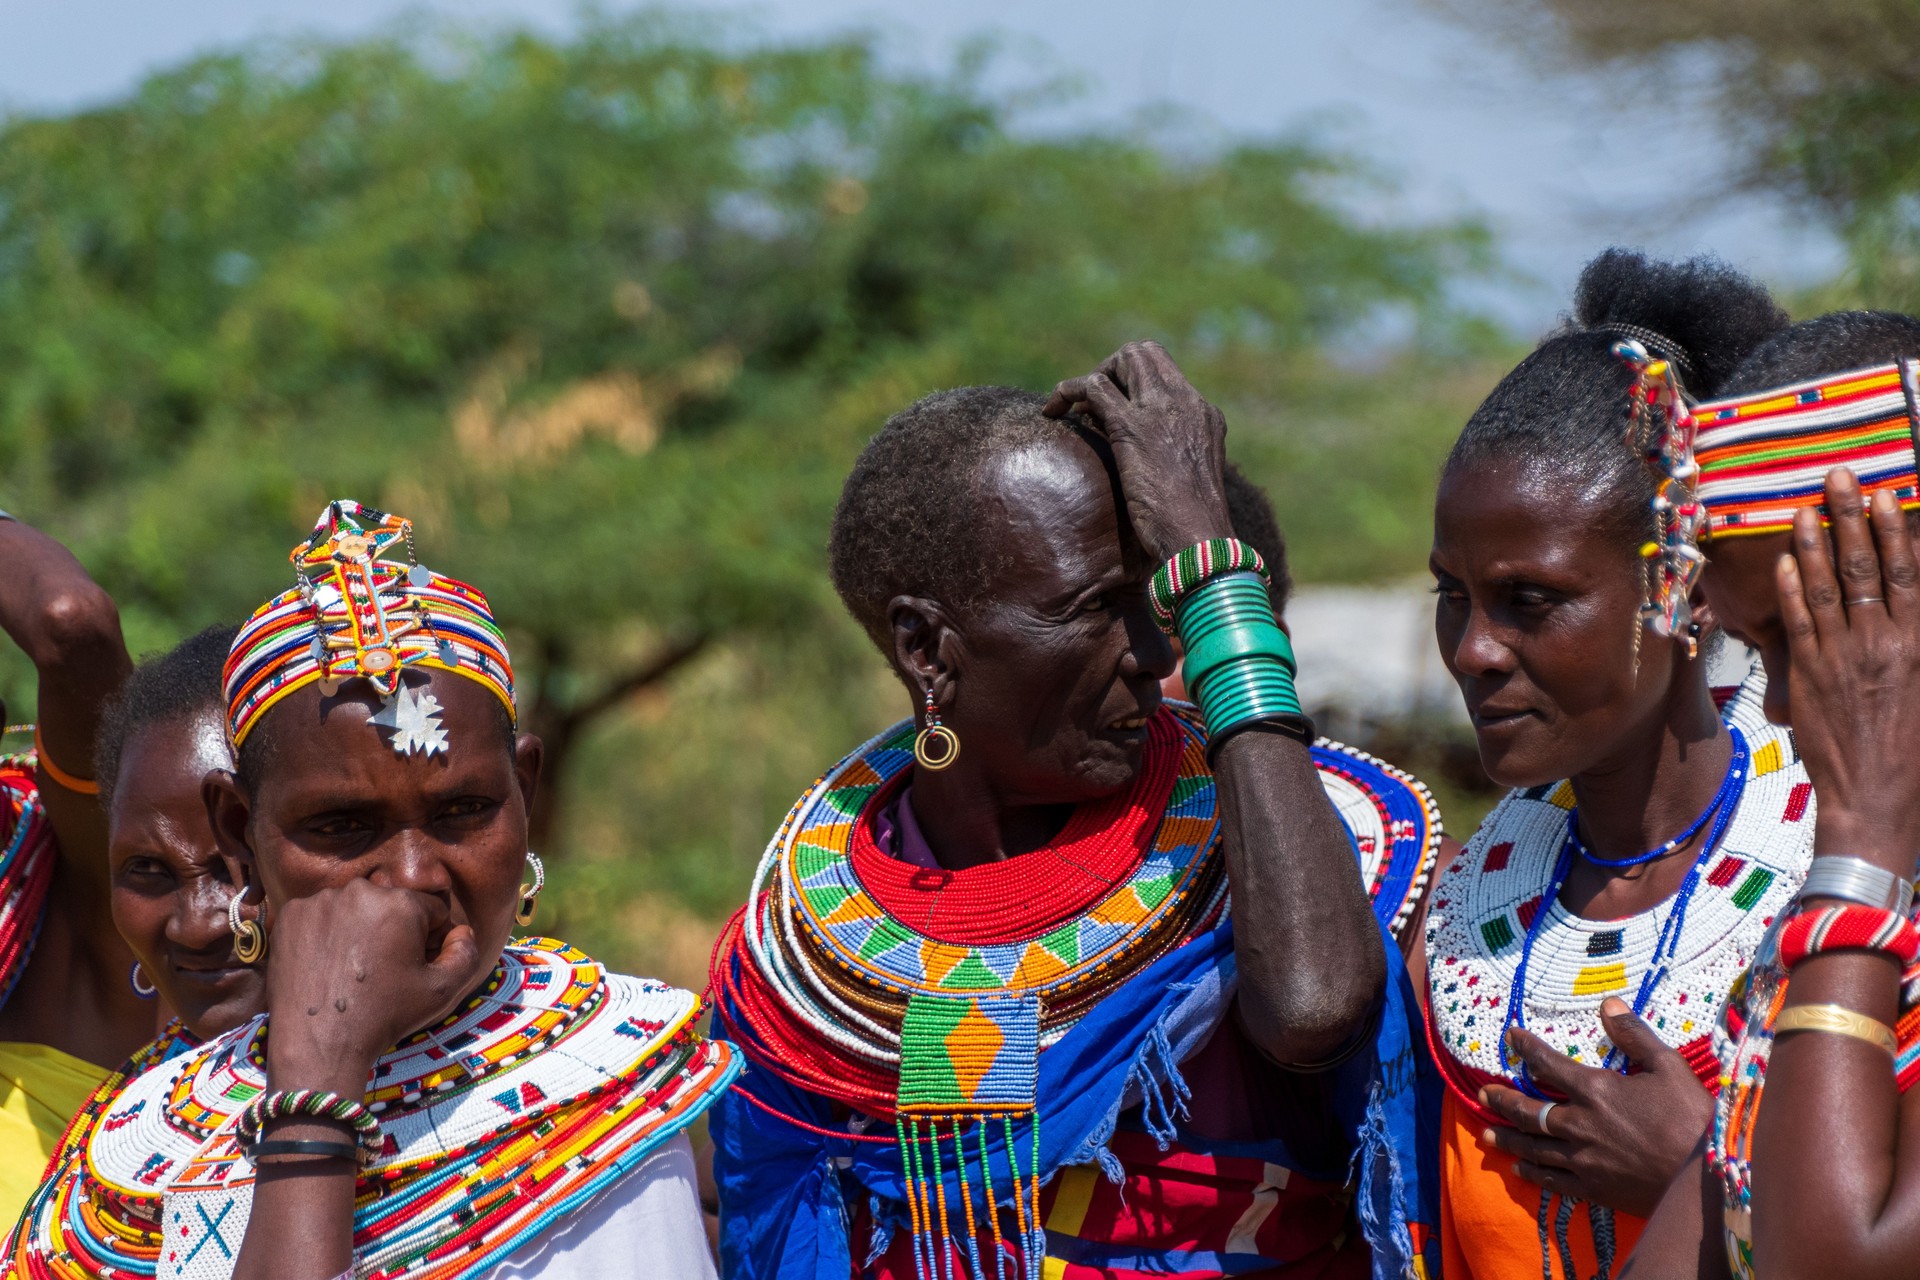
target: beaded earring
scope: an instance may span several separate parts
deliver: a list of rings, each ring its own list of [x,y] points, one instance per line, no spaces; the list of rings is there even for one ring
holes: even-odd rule
[[[526,855],[527,860],[532,869],[534,878],[533,884],[521,886],[521,899],[514,918],[517,925],[524,927],[530,924],[534,919],[537,897],[544,886],[544,868],[541,860],[536,853],[529,849]]]
[[[919,766],[930,771],[941,771],[953,764],[959,754],[960,744],[956,732],[941,723],[930,682],[925,691],[925,725],[915,738],[915,758]]]
[[[251,966],[259,962],[265,955],[267,948],[267,938],[257,920],[241,919],[240,906],[245,893],[244,888],[229,899],[228,918],[234,941],[235,957],[243,964]]]
[[[130,984],[135,994],[141,999],[150,1000],[155,998],[157,994],[157,987],[146,979],[140,961],[135,961],[130,971]]]

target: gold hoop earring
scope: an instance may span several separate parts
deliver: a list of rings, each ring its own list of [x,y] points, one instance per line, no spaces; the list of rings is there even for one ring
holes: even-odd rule
[[[541,860],[535,852],[527,850],[526,858],[533,871],[534,879],[532,885],[521,885],[521,900],[515,912],[515,923],[522,927],[531,924],[534,918],[537,898],[544,886],[544,868]]]
[[[914,749],[916,761],[920,767],[935,772],[943,770],[953,764],[960,752],[960,742],[956,733],[941,723],[930,683],[925,691],[925,725],[916,736]]]
[[[228,919],[234,939],[234,954],[241,963],[250,966],[257,964],[265,955],[267,950],[267,940],[264,931],[256,920],[241,919],[240,906],[245,894],[244,888],[229,898]]]

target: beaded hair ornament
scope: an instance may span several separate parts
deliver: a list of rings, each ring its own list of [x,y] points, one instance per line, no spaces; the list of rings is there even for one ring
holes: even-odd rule
[[[448,737],[439,720],[440,705],[430,692],[403,679],[407,668],[419,666],[449,671],[483,684],[514,714],[513,678],[505,642],[482,592],[416,562],[410,521],[348,500],[330,502],[309,537],[290,552],[296,585],[259,608],[242,628],[231,647],[224,674],[230,736],[236,749],[269,708],[299,689],[318,683],[329,696],[350,678],[368,680],[384,704],[370,722],[391,732],[393,748],[400,755],[445,753]],[[407,555],[404,568],[390,559],[402,548]]]
[[[1846,466],[1854,471],[1865,494],[1888,489],[1904,509],[1920,508],[1920,472],[1915,463],[1920,447],[1920,392],[1913,361],[1899,361],[1698,405],[1694,411],[1700,492],[1710,537],[1765,534],[1790,530],[1795,512],[1804,507],[1823,508],[1825,477],[1834,467]]]
[[[1692,619],[1691,594],[1705,565],[1698,543],[1707,517],[1695,487],[1700,468],[1694,457],[1696,418],[1688,405],[1672,359],[1653,356],[1641,342],[1630,337],[1615,344],[1611,351],[1633,371],[1627,438],[1660,480],[1651,505],[1655,536],[1641,548],[1646,577],[1646,593],[1639,615],[1647,628],[1663,638],[1686,640],[1690,659],[1698,655],[1697,637],[1689,630]]]

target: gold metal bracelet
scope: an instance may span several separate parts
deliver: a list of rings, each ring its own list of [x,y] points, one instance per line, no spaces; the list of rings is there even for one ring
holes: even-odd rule
[[[1875,1045],[1894,1055],[1897,1051],[1897,1039],[1892,1029],[1885,1024],[1839,1005],[1822,1004],[1791,1007],[1783,1010],[1773,1025],[1775,1036],[1794,1031],[1812,1031],[1846,1035]]]

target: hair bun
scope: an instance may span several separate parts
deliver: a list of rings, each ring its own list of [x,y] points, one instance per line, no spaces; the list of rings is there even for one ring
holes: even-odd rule
[[[1657,260],[1631,249],[1612,247],[1587,264],[1576,285],[1572,318],[1575,328],[1590,331],[1612,331],[1637,339],[1652,352],[1673,360],[1686,378],[1687,390],[1696,397],[1714,396],[1742,360],[1768,337],[1788,327],[1788,317],[1762,285],[1717,257],[1701,256],[1678,262]]]

